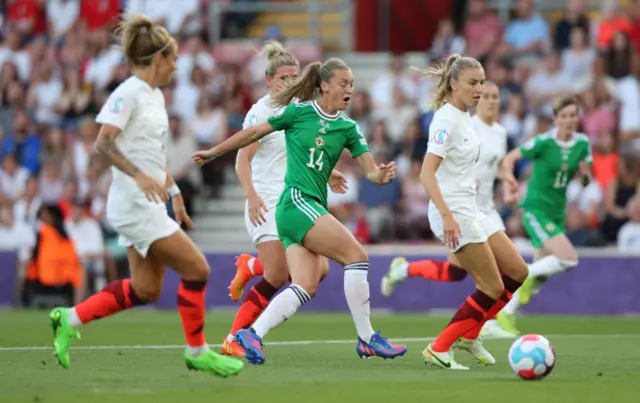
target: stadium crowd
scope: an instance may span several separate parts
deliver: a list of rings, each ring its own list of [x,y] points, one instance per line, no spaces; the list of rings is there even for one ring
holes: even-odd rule
[[[163,23],[182,43],[174,85],[162,89],[170,115],[169,168],[184,193],[189,208],[194,197],[217,198],[233,156],[200,169],[189,161],[193,150],[215,143],[238,130],[251,104],[265,93],[263,63],[257,55],[245,65],[218,64],[206,39],[206,1],[196,0],[127,0],[5,0],[0,11],[0,249],[17,249],[24,268],[29,260],[36,240],[34,230],[40,205],[57,204],[82,262],[97,274],[93,289],[101,287],[105,280],[126,273],[126,267],[117,270],[123,256],[104,217],[105,200],[111,173],[105,161],[92,150],[98,129],[93,119],[107,96],[129,73],[111,31],[121,11],[144,13]],[[569,187],[568,235],[576,246],[597,246],[614,243],[627,250],[640,247],[640,197],[635,197],[640,178],[640,92],[638,83],[640,42],[640,1],[627,1],[624,7],[613,1],[603,1],[597,17],[591,19],[586,0],[568,0],[563,16],[557,21],[546,20],[536,9],[534,0],[516,0],[512,18],[504,23],[484,0],[468,0],[465,22],[459,30],[451,20],[440,21],[432,48],[424,53],[431,64],[453,53],[463,53],[481,59],[488,79],[501,86],[501,124],[506,128],[511,149],[552,126],[551,103],[558,95],[575,94],[582,102],[581,130],[591,138],[594,157],[594,181],[584,189],[577,178]],[[376,161],[396,160],[400,177],[381,192],[361,178],[350,158],[343,158],[337,167],[348,176],[352,188],[344,195],[331,194],[329,201],[333,213],[350,227],[363,243],[432,239],[426,214],[429,198],[419,179],[420,167],[426,148],[428,126],[434,112],[428,107],[432,83],[420,80],[406,65],[402,55],[394,55],[388,72],[378,78],[370,88],[357,89],[349,113],[366,134]],[[501,203],[499,185],[495,198],[512,237],[526,245],[520,211]],[[526,182],[529,172],[526,161],[517,167],[519,181]],[[276,27],[265,38],[284,40]]]

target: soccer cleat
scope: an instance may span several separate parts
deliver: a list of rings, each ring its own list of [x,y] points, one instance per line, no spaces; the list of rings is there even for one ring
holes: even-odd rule
[[[537,278],[533,276],[528,276],[519,289],[516,291],[518,295],[519,300],[522,305],[528,304],[533,295],[537,294],[539,291],[539,282]]]
[[[245,350],[238,343],[235,339],[228,341],[225,339],[222,345],[222,353],[223,355],[239,357],[245,357]]]
[[[242,329],[236,333],[235,340],[245,351],[245,357],[251,364],[262,365],[265,361],[265,357],[263,351],[264,346],[260,337],[251,329]]]
[[[59,365],[64,368],[69,368],[70,364],[69,347],[70,349],[73,338],[80,339],[80,335],[79,331],[71,326],[68,321],[68,308],[55,308],[50,312],[49,317],[50,323],[52,327],[54,335],[54,354],[56,357]]]
[[[407,351],[407,347],[404,345],[398,345],[390,343],[389,340],[381,336],[378,330],[371,338],[370,342],[368,344],[359,337],[356,349],[357,354],[362,358],[379,357],[386,359],[392,359],[399,356],[403,356]]]
[[[219,354],[211,350],[208,350],[204,353],[196,357],[191,356],[187,349],[184,356],[187,368],[190,370],[208,372],[218,376],[225,377],[236,375],[244,369],[244,363],[240,360]]]
[[[469,368],[460,364],[455,361],[452,351],[444,352],[436,352],[432,350],[432,342],[423,350],[422,355],[423,355],[425,364],[435,367],[443,369],[454,370],[469,370]]]
[[[246,284],[255,276],[249,268],[249,260],[255,257],[247,254],[242,254],[236,258],[236,274],[230,284],[228,288],[230,292],[229,296],[234,302],[238,302],[242,298]]]
[[[485,324],[481,330],[480,335],[485,339],[515,339],[516,335],[513,334],[504,330],[496,320],[488,320]]]
[[[387,272],[383,277],[381,281],[381,294],[386,297],[389,297],[394,291],[398,284],[402,283],[406,278],[406,270],[401,270],[402,267],[408,265],[409,263],[405,258],[401,257],[396,257],[391,263]]]
[[[463,338],[459,338],[453,345],[453,347],[458,349],[467,351],[477,360],[481,363],[487,365],[494,365],[496,362],[495,358],[484,348],[480,339],[472,340],[467,339]]]
[[[503,312],[499,312],[496,318],[497,323],[501,326],[503,330],[516,336],[519,335],[519,331],[516,326],[516,314],[508,314]]]

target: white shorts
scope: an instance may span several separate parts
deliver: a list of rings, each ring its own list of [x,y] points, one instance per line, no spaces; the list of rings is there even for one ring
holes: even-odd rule
[[[457,208],[452,210],[454,217],[460,228],[462,234],[459,238],[457,248],[450,249],[450,252],[456,252],[465,245],[476,243],[483,243],[487,241],[488,237],[501,230],[500,226],[503,220],[497,221],[492,217],[482,212],[475,206]],[[430,203],[428,216],[432,232],[440,241],[444,243],[444,235],[441,215],[433,203]]]
[[[112,227],[119,235],[118,244],[127,248],[133,246],[140,254],[144,258],[146,258],[150,247],[156,241],[170,236],[177,232],[180,228],[179,224],[170,217],[165,206],[151,202],[145,199],[135,198],[131,198],[125,203],[120,203],[116,200],[108,200],[107,205],[107,218]]]
[[[498,226],[499,230],[504,232],[506,231],[506,227],[502,218],[498,212],[494,209],[493,210],[487,211],[484,213]],[[492,234],[488,234],[489,237]],[[496,232],[498,231],[493,231]]]
[[[265,201],[268,211],[264,214],[266,222],[256,227],[252,224],[249,218],[248,203],[245,203],[245,225],[248,233],[254,246],[260,245],[260,243],[279,240],[276,221],[276,202],[270,203]]]

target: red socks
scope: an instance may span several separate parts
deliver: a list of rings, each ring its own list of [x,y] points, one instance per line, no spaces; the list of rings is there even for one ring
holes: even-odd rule
[[[466,271],[460,267],[445,261],[425,260],[414,262],[409,264],[408,271],[408,277],[422,277],[433,281],[448,282],[453,282],[462,281],[467,275]]]
[[[480,323],[486,320],[487,314],[496,303],[495,300],[479,290],[477,290],[468,297],[456,313],[447,326],[432,344],[433,351],[438,352],[448,352],[456,340],[464,335]]]
[[[85,324],[91,321],[109,316],[132,307],[146,304],[136,294],[132,286],[130,279],[116,281],[107,285],[99,292],[93,295],[81,303],[75,306],[75,310],[81,322]]]
[[[263,278],[254,286],[250,289],[245,298],[237,313],[231,328],[231,334],[235,335],[237,331],[248,328],[252,325],[265,308],[270,300],[278,290],[270,284]],[[257,258],[255,262],[259,262]]]
[[[204,328],[205,314],[206,310],[205,305],[206,281],[192,281],[182,280],[178,290],[178,296],[177,300],[178,310],[181,318],[187,346],[192,347],[200,347],[206,344],[204,333]]]
[[[257,258],[253,258],[253,264],[249,263],[250,267],[250,269],[253,272],[254,276],[263,276],[264,274],[264,270],[261,262],[259,258],[255,257]]]

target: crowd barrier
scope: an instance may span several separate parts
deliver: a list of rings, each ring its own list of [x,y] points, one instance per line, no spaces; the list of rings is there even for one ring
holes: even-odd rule
[[[525,309],[528,313],[598,315],[624,315],[640,313],[640,256],[623,255],[611,250],[586,250],[579,251],[580,261],[577,267],[568,272],[554,276],[545,285],[540,293]],[[458,283],[437,283],[418,278],[412,278],[401,284],[389,299],[380,295],[380,281],[393,258],[402,254],[410,260],[425,259],[446,259],[444,252],[441,248],[425,247],[406,247],[388,246],[369,249],[371,264],[369,279],[371,287],[371,305],[373,309],[400,312],[447,310],[457,309],[464,299],[473,289],[473,282],[468,278]],[[234,274],[235,254],[225,253],[206,253],[212,270],[207,292],[207,306],[211,308],[230,308],[236,305],[229,299],[227,287]],[[343,290],[343,272],[340,266],[331,261],[331,271],[319,288],[317,295],[302,309],[320,311],[348,311]],[[8,306],[13,302],[16,271],[14,254],[0,252],[0,305]],[[162,297],[154,305],[161,309],[175,309],[176,299],[179,278],[173,271],[167,271]]]

